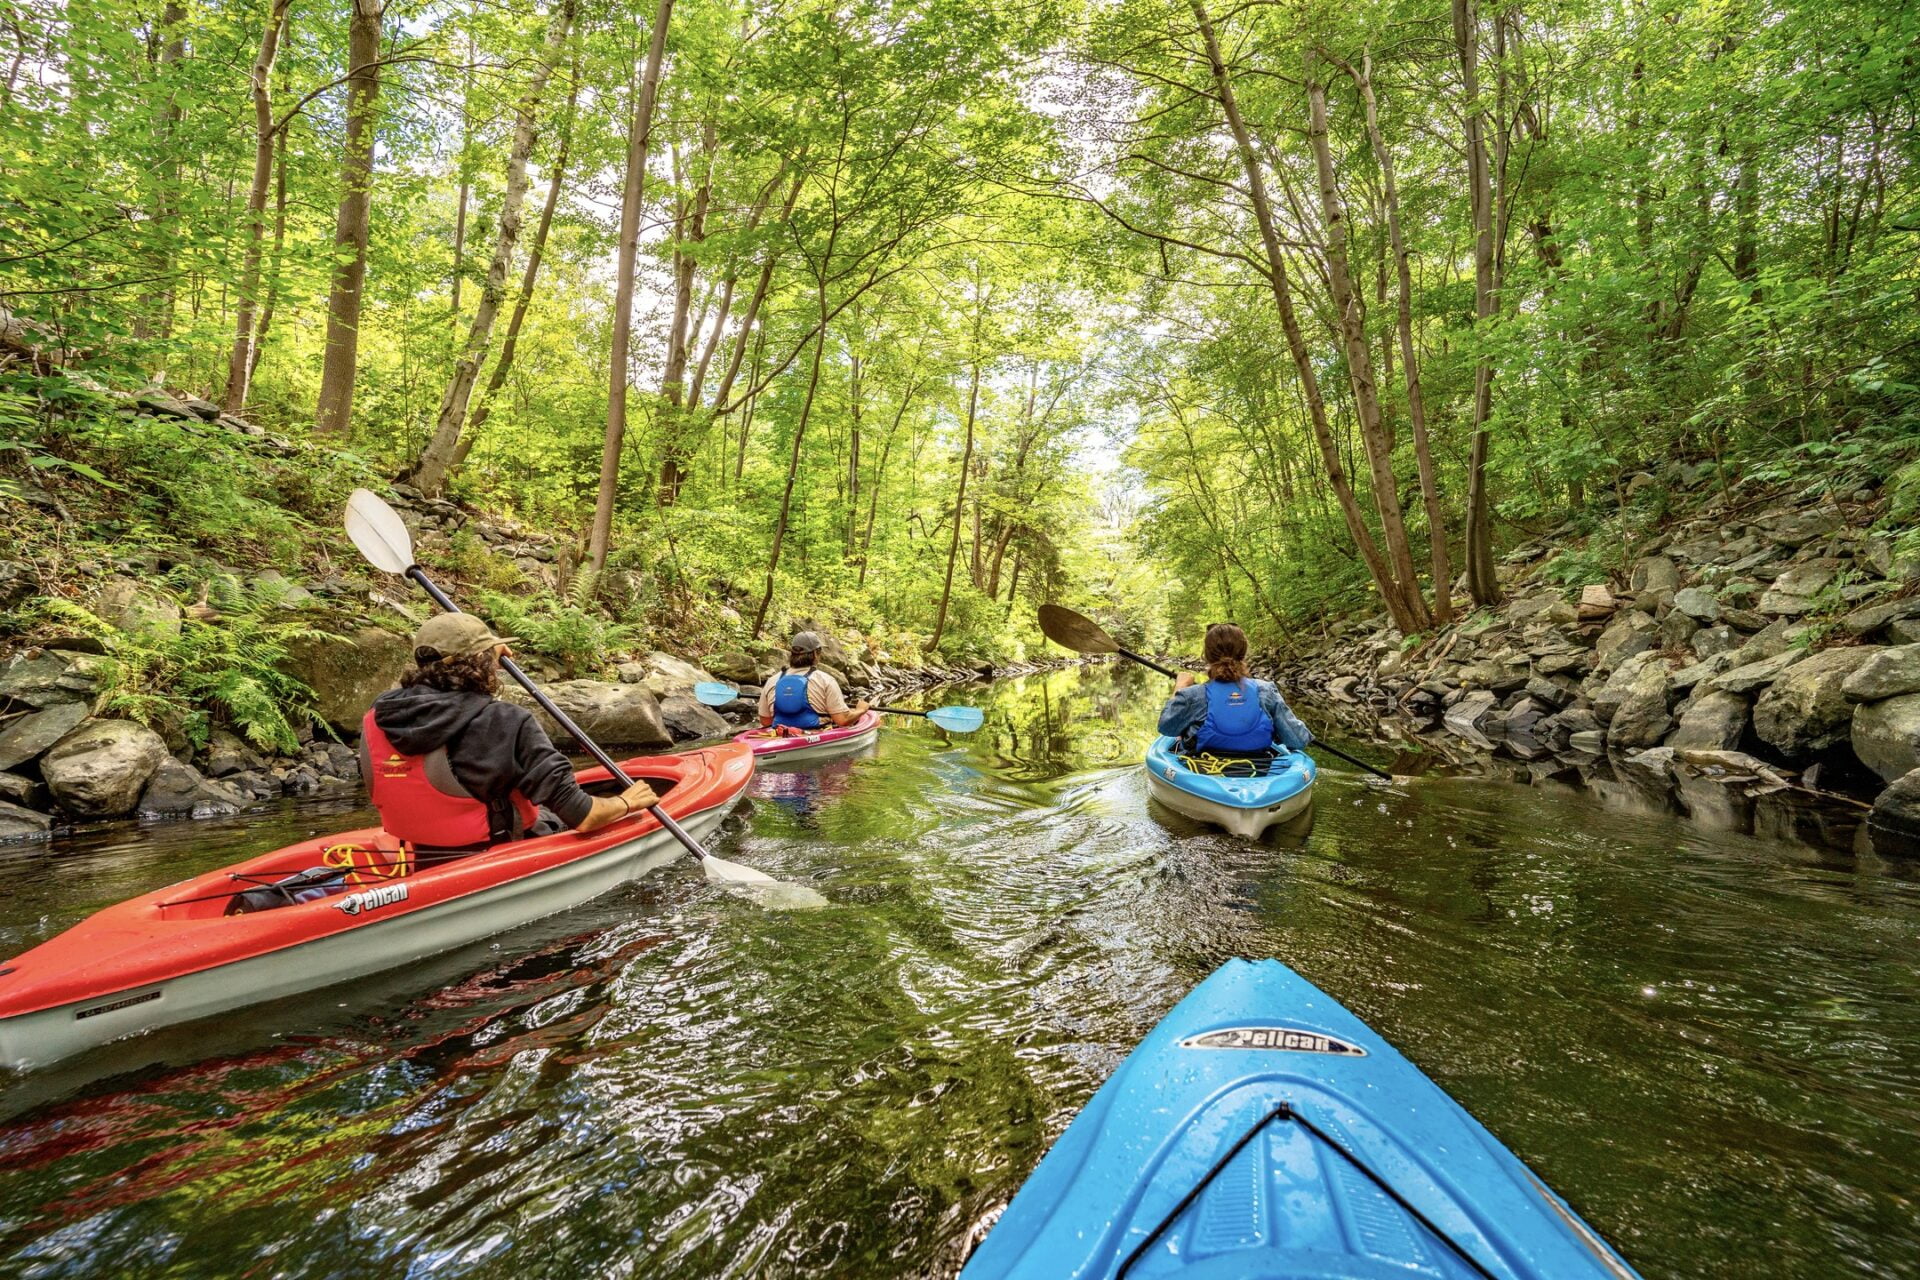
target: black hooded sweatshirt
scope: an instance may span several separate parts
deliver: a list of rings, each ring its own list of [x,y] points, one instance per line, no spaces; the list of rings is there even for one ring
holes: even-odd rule
[[[515,789],[535,804],[547,808],[571,829],[587,818],[593,798],[576,784],[573,769],[529,711],[478,692],[450,692],[417,686],[389,691],[378,698],[372,706],[376,723],[395,749],[407,755],[425,755],[444,746],[452,773],[471,794],[487,803],[494,840],[511,839],[517,834],[518,822],[510,798]]]

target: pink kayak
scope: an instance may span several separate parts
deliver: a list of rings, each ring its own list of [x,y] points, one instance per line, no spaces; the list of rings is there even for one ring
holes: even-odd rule
[[[876,739],[880,724],[880,713],[870,710],[848,725],[841,727],[827,726],[810,731],[777,726],[771,728],[749,730],[735,735],[733,741],[750,746],[757,762],[804,763],[846,754],[871,745]]]

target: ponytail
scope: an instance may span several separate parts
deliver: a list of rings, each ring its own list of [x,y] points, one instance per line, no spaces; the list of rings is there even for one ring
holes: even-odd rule
[[[1205,637],[1203,651],[1210,681],[1235,682],[1247,679],[1250,673],[1247,663],[1248,643],[1242,628],[1230,623],[1217,623],[1209,627]]]

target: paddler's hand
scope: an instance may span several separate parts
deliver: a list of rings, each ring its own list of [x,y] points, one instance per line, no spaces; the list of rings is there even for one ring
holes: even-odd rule
[[[1175,687],[1176,691],[1184,690],[1196,684],[1196,676],[1190,671],[1180,671],[1175,678]]]
[[[871,708],[871,704],[869,700],[863,698],[853,706],[852,711],[856,718],[868,712]]]
[[[659,803],[659,798],[645,782],[637,782],[618,795],[594,797],[589,813],[576,829],[579,833],[588,833],[622,820]]]

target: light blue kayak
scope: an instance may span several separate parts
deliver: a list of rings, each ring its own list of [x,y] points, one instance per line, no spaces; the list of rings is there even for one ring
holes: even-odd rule
[[[961,1280],[1142,1280],[1164,1276],[1209,1280],[1633,1280],[1636,1273],[1484,1127],[1348,1010],[1275,960],[1227,963],[1180,1002],[1100,1089],[1039,1164],[963,1271]]]
[[[1257,777],[1234,777],[1195,771],[1181,759],[1175,738],[1161,735],[1148,749],[1145,763],[1151,796],[1172,810],[1201,821],[1211,822],[1248,839],[1257,839],[1271,826],[1295,818],[1311,807],[1318,766],[1303,752],[1280,752]]]

